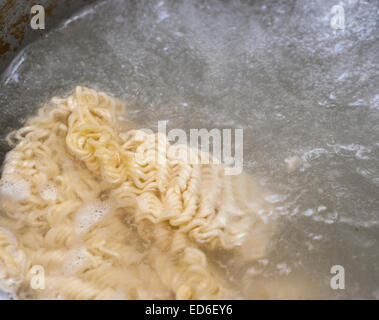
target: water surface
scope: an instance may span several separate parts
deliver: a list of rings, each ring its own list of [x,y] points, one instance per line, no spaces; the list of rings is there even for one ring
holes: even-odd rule
[[[156,128],[157,120],[167,120],[168,128],[244,128],[244,167],[270,194],[266,200],[274,205],[279,227],[271,245],[267,259],[232,271],[233,276],[244,280],[250,286],[254,278],[290,281],[300,277],[321,292],[323,298],[348,298],[379,299],[379,56],[378,25],[379,6],[377,1],[255,1],[127,1],[115,0],[100,2],[78,13],[55,30],[29,46],[17,57],[1,80],[0,91],[0,106],[2,117],[0,129],[2,154],[6,151],[4,136],[19,126],[45,102],[54,95],[65,94],[78,84],[105,91],[128,101],[130,117],[143,127]],[[333,265],[342,265],[345,269],[346,281],[344,290],[331,290],[330,285],[330,270]],[[345,13],[345,30],[335,30],[330,26],[331,8],[337,4],[343,6]]]

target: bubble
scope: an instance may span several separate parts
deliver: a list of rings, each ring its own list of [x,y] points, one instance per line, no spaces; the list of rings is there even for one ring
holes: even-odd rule
[[[74,247],[69,251],[65,260],[63,264],[63,270],[64,274],[68,275],[70,274],[74,274],[83,270],[87,267],[90,261],[90,257],[91,257],[90,253],[87,251],[85,247]]]
[[[94,226],[98,224],[110,211],[110,206],[108,202],[104,201],[95,201],[85,205],[77,211],[75,219],[76,229],[79,234],[84,234],[91,230]]]
[[[41,188],[40,193],[42,199],[47,200],[56,200],[56,199],[58,195],[58,191],[56,186],[54,182],[50,181],[49,181]]]
[[[282,202],[286,200],[287,196],[282,194],[271,194],[273,195],[269,195],[264,198],[266,201],[273,204]]]
[[[278,263],[277,266],[276,266],[279,271],[279,274],[282,275],[289,275],[291,273],[292,269],[285,263]]]
[[[0,181],[0,195],[4,197],[14,199],[12,200],[20,201],[27,198],[30,194],[30,183],[21,177],[8,175],[7,176],[3,176],[1,180]]]

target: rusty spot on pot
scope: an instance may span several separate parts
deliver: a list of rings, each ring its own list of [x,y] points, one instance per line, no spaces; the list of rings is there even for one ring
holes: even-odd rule
[[[11,24],[9,29],[9,34],[13,36],[14,38],[18,40],[18,44],[19,46],[24,38],[24,36],[26,29],[26,27],[29,21],[29,16],[28,14],[24,14],[24,15],[19,16],[15,22]]]
[[[12,16],[14,17],[15,15],[16,4],[15,0],[8,0],[0,9],[0,23],[1,27],[0,42],[0,57],[3,58],[5,53],[9,52],[13,48],[12,43],[8,37],[12,37],[17,40],[19,45],[23,39],[23,35],[24,31],[22,30],[20,26],[15,27],[19,23],[23,21],[24,17],[20,16],[12,25],[7,26],[7,19]]]
[[[44,32],[40,30],[31,30],[29,26],[30,20],[32,16],[30,11],[33,6],[41,3],[37,0],[6,0],[1,2],[0,11],[0,68],[1,70],[4,66],[17,51],[24,45],[30,42],[36,38],[37,34],[41,37],[43,36]],[[73,12],[75,8],[79,8],[87,3],[95,2],[95,0],[52,0],[44,2],[49,4],[44,5],[46,18],[46,29],[48,29],[56,22],[67,14]]]
[[[46,9],[45,7],[45,12],[46,16],[54,16],[54,11],[58,5],[59,1],[57,0],[53,0],[47,7]]]
[[[2,55],[10,50],[10,44],[6,42],[5,43],[1,37],[0,39],[0,55]]]

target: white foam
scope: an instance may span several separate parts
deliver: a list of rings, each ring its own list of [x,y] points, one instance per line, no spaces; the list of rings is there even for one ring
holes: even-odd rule
[[[17,297],[15,292],[21,281],[20,280],[16,280],[12,278],[8,278],[5,272],[0,272],[0,282],[1,280],[0,291],[0,300],[17,300]],[[9,297],[8,298],[8,299],[5,298]]]
[[[287,166],[288,171],[292,172],[293,171],[297,170],[301,165],[302,163],[302,161],[300,157],[295,155],[296,156],[293,156],[289,157],[284,160]]]
[[[291,273],[292,271],[292,269],[285,263],[278,263],[276,266],[279,271],[279,274],[282,275],[287,275]]]
[[[83,206],[77,211],[75,219],[76,229],[79,234],[87,233],[91,228],[97,224],[108,214],[110,210],[110,206],[108,202],[102,201],[95,201],[90,203]]]
[[[4,166],[3,171],[3,175],[7,175],[12,174],[14,173],[16,169],[15,166],[15,162],[13,161],[7,161],[5,165]]]
[[[89,262],[90,258],[90,254],[86,249],[85,247],[76,247],[71,249],[67,255],[67,257],[63,264],[63,272],[67,275],[74,274],[83,270],[86,268]]]
[[[48,181],[40,190],[40,194],[43,200],[56,200],[58,193],[57,188],[54,182],[50,181]]]
[[[8,197],[17,201],[23,200],[23,199],[27,198],[30,194],[30,183],[21,177],[16,176],[12,175],[7,175],[2,177],[0,181],[0,195],[3,196]]]

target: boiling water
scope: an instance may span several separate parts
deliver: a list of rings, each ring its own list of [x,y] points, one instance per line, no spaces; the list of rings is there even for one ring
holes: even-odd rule
[[[2,119],[1,136],[18,127],[43,103],[55,95],[65,94],[79,83],[128,100],[130,117],[145,128],[156,129],[158,120],[166,120],[169,128],[244,128],[244,167],[269,193],[265,199],[274,205],[278,223],[278,229],[270,246],[267,258],[253,264],[232,268],[233,262],[220,258],[230,277],[244,280],[245,285],[252,285],[254,279],[278,279],[284,283],[301,279],[325,298],[379,298],[379,91],[378,60],[379,46],[377,24],[379,6],[377,1],[286,1],[280,4],[275,1],[102,1],[85,9],[39,40],[26,48],[15,60],[2,78],[0,92]],[[345,270],[345,290],[332,290],[330,285],[332,265],[342,265]],[[337,31],[331,27],[332,5],[343,6],[345,13],[345,28]]]

